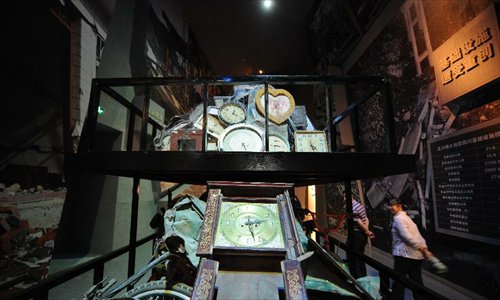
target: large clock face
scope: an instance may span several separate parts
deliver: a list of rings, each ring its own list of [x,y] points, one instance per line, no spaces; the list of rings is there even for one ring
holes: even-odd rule
[[[219,119],[225,123],[226,124],[230,125],[240,123],[246,120],[246,109],[244,105],[238,102],[229,102],[224,104],[223,104],[219,110]]]
[[[232,151],[253,152],[257,152],[262,151],[264,147],[263,134],[260,130],[254,126],[245,124],[236,124],[228,127],[222,132],[218,140],[218,146],[221,151]]]
[[[281,224],[276,203],[257,203],[241,202],[223,201],[221,205],[220,214],[215,239],[214,247],[232,247],[255,248],[284,248]]]

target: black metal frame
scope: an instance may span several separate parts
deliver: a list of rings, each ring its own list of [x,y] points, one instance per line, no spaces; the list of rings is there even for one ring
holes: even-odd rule
[[[103,279],[103,263],[129,251],[128,276],[134,274],[135,252],[137,247],[152,239],[153,235],[137,241],[138,188],[140,179],[162,180],[189,183],[205,184],[207,180],[221,180],[260,181],[265,180],[285,182],[293,182],[304,185],[340,181],[347,183],[351,180],[392,175],[415,171],[414,155],[396,155],[390,85],[384,78],[377,76],[358,76],[258,75],[259,76],[186,78],[180,77],[156,78],[117,78],[93,80],[88,113],[77,154],[66,154],[65,168],[79,171],[133,177],[133,194],[129,245],[72,269],[50,277],[32,288],[15,295],[9,299],[24,299],[31,296],[37,299],[47,299],[48,290],[86,271],[94,269],[94,284]],[[336,151],[336,126],[376,92],[381,92],[385,99],[385,120],[389,137],[389,148],[391,153],[269,153],[269,128],[268,93],[269,84],[286,85],[294,84],[303,85],[324,85],[328,121],[325,129],[328,133],[331,150]],[[209,96],[209,85],[262,84],[265,90],[265,129],[266,153],[228,153],[206,152]],[[151,87],[161,85],[203,85],[203,139],[202,152],[146,152],[146,138],[148,126],[153,126],[153,134],[163,126],[148,116]],[[129,110],[126,151],[93,152],[98,115],[97,111],[102,91]],[[329,85],[347,83],[371,83],[376,87],[363,99],[350,105],[348,109],[333,118],[330,108]],[[113,88],[122,86],[144,87],[144,99],[142,109],[138,108]],[[137,116],[141,118],[139,151],[132,151],[134,124]],[[384,168],[384,160],[389,160],[393,168]],[[135,166],[124,164],[130,159],[137,161]],[[179,161],[191,162],[191,166],[179,165]],[[193,176],[196,172],[209,173],[199,177]],[[198,167],[200,162],[206,163],[202,168]],[[368,166],[364,166],[363,162],[370,162]],[[241,177],[240,173],[251,174]],[[356,121],[353,128],[358,128]],[[227,166],[221,171],[220,166]],[[340,171],[335,169],[340,165]],[[162,172],[169,175],[162,176]]]
[[[336,130],[335,126],[352,113],[356,114],[358,107],[372,97],[376,92],[380,92],[384,98],[384,120],[388,136],[390,153],[395,154],[397,150],[396,147],[392,106],[392,96],[390,84],[384,77],[378,76],[325,76],[303,75],[257,75],[253,76],[240,76],[236,77],[220,76],[187,78],[187,77],[124,78],[115,78],[93,79],[87,120],[85,124],[78,153],[92,151],[97,119],[97,109],[99,105],[101,92],[105,93],[130,111],[129,123],[128,128],[132,129],[136,114],[141,116],[141,145],[140,150],[144,150],[146,136],[142,134],[150,123],[153,127],[153,132],[162,128],[163,126],[148,116],[151,87],[163,85],[176,86],[188,86],[203,85],[203,136],[202,151],[206,152],[207,136],[207,120],[209,100],[209,86],[218,86],[242,84],[263,84],[265,91],[265,130],[266,152],[269,151],[269,114],[268,110],[269,94],[269,84],[284,85],[323,85],[325,90],[325,105],[327,112],[327,125],[325,129],[328,133],[329,145],[332,151],[337,151],[336,138]],[[375,86],[364,98],[349,105],[348,109],[334,117],[330,109],[329,87],[334,84],[350,84],[353,83],[368,83]],[[122,86],[143,86],[145,90],[145,96],[142,110],[135,106],[112,87],[120,87]],[[358,118],[354,118],[354,130],[359,131],[359,125]],[[128,145],[131,137],[127,136]]]

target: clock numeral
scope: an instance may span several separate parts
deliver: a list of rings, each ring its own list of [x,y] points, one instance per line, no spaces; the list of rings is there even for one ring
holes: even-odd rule
[[[247,238],[247,244],[250,245],[254,244],[254,242],[253,238]]]
[[[258,242],[259,244],[263,244],[267,242],[264,238],[261,237],[263,236],[258,236]]]

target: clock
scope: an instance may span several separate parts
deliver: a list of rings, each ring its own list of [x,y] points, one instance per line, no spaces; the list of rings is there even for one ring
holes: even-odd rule
[[[270,133],[269,136],[269,152],[290,152],[290,145],[287,138],[279,134],[275,133]]]
[[[255,248],[284,248],[282,228],[276,201],[272,202],[244,202],[222,201],[221,206],[217,229],[215,236],[214,247],[232,247]]]
[[[200,232],[197,253],[205,261],[212,261],[217,263],[218,271],[207,270],[213,278],[220,272],[231,275],[231,283],[237,283],[245,288],[222,284],[218,288],[218,295],[225,299],[254,299],[256,286],[248,277],[248,272],[255,272],[265,283],[269,279],[270,288],[280,289],[284,287],[288,299],[307,299],[303,277],[300,264],[298,260],[304,252],[299,239],[289,192],[293,192],[293,184],[283,183],[245,182],[216,181],[208,183],[208,193],[204,218]],[[193,295],[198,291],[214,290],[214,285],[195,283]],[[196,283],[201,281],[203,275],[199,270]],[[276,276],[281,273],[283,281],[276,281]]]
[[[218,142],[218,147],[220,151],[232,151],[255,152],[259,152],[264,150],[264,146],[263,133],[261,130],[254,126],[246,124],[237,124],[226,127],[220,135]]]
[[[295,152],[329,152],[327,140],[326,135],[324,131],[306,130],[297,130],[294,134],[295,148]]]
[[[213,116],[209,114],[208,116],[207,129],[207,133],[212,136],[216,138],[219,138],[220,133],[221,134],[225,127],[221,121],[216,117]],[[202,113],[199,118],[195,121],[194,126],[194,127],[199,129],[203,129],[203,122],[204,118]]]
[[[224,124],[231,125],[244,122],[246,118],[246,109],[245,105],[239,102],[235,101],[231,101],[223,104],[219,109],[219,118]]]
[[[283,89],[279,89],[269,88],[268,91],[269,95],[268,100],[269,107],[268,110],[268,114],[269,120],[276,124],[281,124],[287,120],[292,114],[295,108],[295,102],[293,96],[287,91]],[[255,98],[255,103],[257,110],[261,115],[265,117],[265,90],[262,88],[257,91]]]

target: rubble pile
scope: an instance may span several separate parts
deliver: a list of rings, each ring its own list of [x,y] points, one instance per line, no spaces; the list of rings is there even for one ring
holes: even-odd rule
[[[0,299],[19,290],[32,286],[47,276],[52,253],[57,232],[57,227],[61,213],[66,191],[64,187],[48,190],[40,186],[27,189],[22,189],[20,185],[16,183],[8,186],[0,182],[0,270]]]

